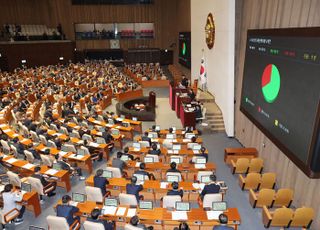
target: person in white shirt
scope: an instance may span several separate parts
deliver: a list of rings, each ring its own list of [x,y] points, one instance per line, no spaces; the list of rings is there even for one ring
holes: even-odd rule
[[[18,209],[20,213],[19,213],[18,217],[14,220],[15,224],[19,224],[23,222],[23,218],[22,220],[25,210],[25,206],[19,204],[16,202],[21,202],[23,198],[23,196],[20,190],[14,190],[14,188],[12,184],[8,184],[6,185],[5,185],[3,193],[2,191],[3,203],[3,212],[2,210],[3,215],[7,213],[16,208],[17,209]]]

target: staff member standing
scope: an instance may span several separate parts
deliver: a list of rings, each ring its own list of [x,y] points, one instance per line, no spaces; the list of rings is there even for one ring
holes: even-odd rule
[[[3,206],[2,215],[4,215],[12,210],[16,208],[17,209],[19,210],[19,214],[17,218],[14,220],[15,224],[20,224],[23,222],[23,218],[22,220],[25,210],[25,206],[21,206],[21,205],[17,203],[22,201],[23,196],[20,190],[16,190],[15,192],[12,184],[7,184],[8,185],[5,185],[3,193],[2,191],[3,203],[4,203]]]

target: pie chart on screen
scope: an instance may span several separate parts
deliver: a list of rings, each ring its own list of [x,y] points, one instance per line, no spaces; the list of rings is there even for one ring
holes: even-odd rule
[[[262,77],[262,91],[265,101],[269,103],[272,103],[277,99],[280,89],[281,82],[280,75],[279,71],[276,65],[272,64],[270,64],[265,67]]]

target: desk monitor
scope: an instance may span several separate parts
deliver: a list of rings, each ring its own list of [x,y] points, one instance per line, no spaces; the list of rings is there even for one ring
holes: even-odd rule
[[[96,138],[96,143],[99,144],[106,144],[105,139],[103,138]]]
[[[223,201],[221,202],[212,202],[212,210],[215,211],[226,211],[227,209],[227,202]]]
[[[144,157],[144,163],[154,163],[154,158],[152,157],[146,157],[148,156]]]
[[[160,131],[160,126],[158,125],[155,126],[155,131]]]
[[[52,168],[58,171],[62,170],[61,164],[57,163],[53,163],[52,166]]]
[[[108,178],[112,178],[113,174],[112,171],[107,170],[103,170],[102,178],[103,177]]]
[[[114,125],[114,120],[110,118],[108,120],[108,124],[113,125]]]
[[[121,132],[117,129],[111,129],[111,134],[114,135],[119,135],[120,133]]]
[[[73,132],[69,133],[69,137],[77,138],[79,136],[75,133],[71,133]]]
[[[92,125],[88,125],[88,130],[93,130],[94,128],[94,126]]]
[[[196,134],[190,133],[186,133],[185,136],[186,139],[192,139],[195,135]]]
[[[158,138],[158,134],[155,132],[149,132],[148,135],[148,137],[153,139]]]
[[[86,151],[83,149],[77,149],[77,155],[85,156],[86,155]]]
[[[81,193],[72,193],[72,201],[76,202],[83,203],[86,201],[86,195]]]
[[[106,198],[104,202],[104,205],[107,206],[116,206],[117,207],[118,206],[118,202],[117,199],[111,198]]]
[[[9,184],[10,180],[9,182],[9,177],[6,175],[1,175],[0,178],[1,184],[5,184],[3,185],[8,184]]]
[[[175,182],[179,182],[179,176],[177,175],[168,175],[166,176],[167,178],[167,182],[172,182],[170,183]]]
[[[140,143],[136,142],[133,143],[133,148],[138,149],[142,148],[141,147]]]
[[[174,134],[170,134],[170,133],[166,135],[166,139],[174,139],[174,137],[175,139]]]
[[[122,126],[125,127],[130,127],[130,123],[126,122],[122,122]]]
[[[132,117],[133,122],[134,121],[138,121],[137,117]]]
[[[179,157],[171,157],[170,159],[170,163],[175,162],[177,164],[183,163],[181,161],[181,158]]]
[[[31,189],[31,184],[25,183],[22,182],[21,185],[21,190],[27,192],[31,192],[32,188]]]
[[[127,155],[122,155],[120,159],[123,161],[128,161],[129,160],[129,156]]]
[[[197,164],[206,164],[206,158],[202,157],[196,157],[195,162]]]
[[[133,174],[133,176],[134,176],[138,179],[136,180],[141,182],[146,180],[147,179],[147,175],[140,174],[136,173],[138,174]]]
[[[120,115],[120,118],[125,119],[125,115]]]
[[[139,204],[139,209],[152,210],[153,208],[153,202],[151,201],[140,201]]]
[[[190,203],[188,202],[179,202],[179,201],[175,203],[175,207],[176,211],[190,211]]]
[[[99,127],[98,130],[100,132],[105,132],[105,128],[103,127]]]
[[[205,175],[201,176],[200,181],[201,179],[201,183],[207,183],[211,182],[210,175]]]
[[[82,137],[82,141],[83,140],[91,141],[92,137],[88,135],[83,135]]]
[[[61,151],[66,152],[73,152],[71,151],[70,150],[69,146],[62,146],[61,149]]]
[[[198,151],[200,150],[202,146],[198,144],[194,144],[192,147],[193,150]]]
[[[181,145],[179,144],[173,144],[172,149],[175,150],[181,150]]]

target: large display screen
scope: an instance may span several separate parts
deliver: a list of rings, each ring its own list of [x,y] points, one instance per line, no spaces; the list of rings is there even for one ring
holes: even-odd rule
[[[320,28],[297,28],[293,29],[253,30],[248,30],[244,71],[241,101],[241,111],[259,127],[268,137],[302,169],[308,174],[313,154],[317,154],[315,147],[317,137],[319,130],[319,114],[320,88]]]
[[[187,68],[191,68],[191,33],[189,32],[180,32],[179,35],[179,63],[187,67]]]

